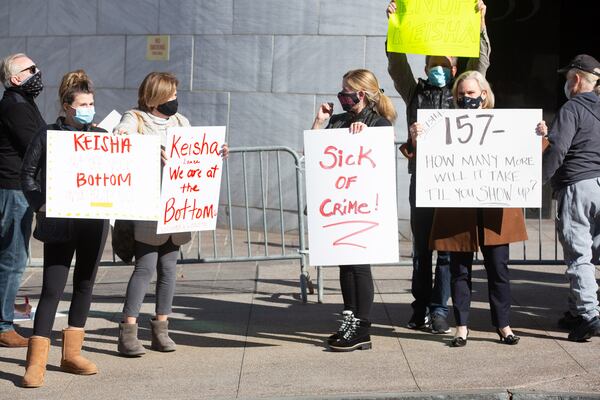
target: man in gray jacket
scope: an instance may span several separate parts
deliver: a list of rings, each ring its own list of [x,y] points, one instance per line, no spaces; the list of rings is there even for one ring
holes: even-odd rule
[[[566,275],[570,283],[569,310],[559,322],[559,325],[570,330],[568,338],[573,341],[583,341],[600,332],[600,324],[594,262],[598,262],[600,246],[600,98],[597,94],[600,88],[600,64],[594,57],[583,54],[577,56],[564,68],[558,71],[566,74],[565,93],[568,100],[559,111],[547,136],[549,144],[543,156],[543,182],[550,180],[554,196],[557,201],[557,229],[567,267]],[[538,126],[538,133],[545,135],[548,131],[543,121]]]

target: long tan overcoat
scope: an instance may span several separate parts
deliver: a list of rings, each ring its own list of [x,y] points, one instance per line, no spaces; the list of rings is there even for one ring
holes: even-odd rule
[[[522,209],[516,208],[486,208],[482,210],[483,243],[479,242],[477,208],[439,208],[435,210],[430,239],[430,247],[435,250],[459,252],[466,252],[477,251],[480,245],[498,245],[527,240],[527,235],[524,217]]]

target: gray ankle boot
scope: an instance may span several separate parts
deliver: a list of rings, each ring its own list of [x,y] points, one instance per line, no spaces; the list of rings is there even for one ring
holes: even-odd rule
[[[138,325],[137,323],[130,324],[126,323],[120,323],[119,326],[118,351],[121,355],[132,357],[136,357],[144,355],[146,353],[144,348],[141,344],[137,337]]]
[[[176,345],[174,341],[168,336],[168,321],[151,320],[150,322],[151,326],[152,338],[151,348],[158,351],[165,352],[171,352],[176,350]]]

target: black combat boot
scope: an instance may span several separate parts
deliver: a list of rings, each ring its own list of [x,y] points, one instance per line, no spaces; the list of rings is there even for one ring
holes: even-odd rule
[[[364,350],[371,349],[372,345],[369,334],[370,322],[355,318],[351,322],[348,328],[342,337],[329,344],[331,351],[344,352],[352,351],[357,349]]]
[[[329,336],[326,343],[330,344],[341,338],[349,327],[354,319],[353,311],[349,310],[342,310],[342,321],[340,327],[337,332]]]

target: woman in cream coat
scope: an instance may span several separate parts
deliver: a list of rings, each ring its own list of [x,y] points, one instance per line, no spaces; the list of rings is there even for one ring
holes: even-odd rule
[[[151,348],[158,351],[167,352],[175,350],[175,344],[168,334],[168,316],[171,312],[176,280],[176,269],[180,246],[191,240],[191,233],[157,234],[157,222],[149,221],[135,221],[134,226],[135,250],[135,268],[128,284],[123,312],[123,319],[119,326],[118,353],[127,356],[141,356],[146,352],[137,337],[137,318],[147,290],[155,270],[157,271],[155,316],[150,322],[152,337]],[[169,73],[152,72],[143,80],[138,93],[138,107],[125,113],[114,131],[119,134],[132,134],[159,135],[164,150],[167,138],[167,128],[190,126],[189,120],[177,112],[177,88],[178,82],[175,76]],[[166,153],[162,150],[162,165],[166,160]],[[227,148],[224,144],[223,155],[227,155]]]

